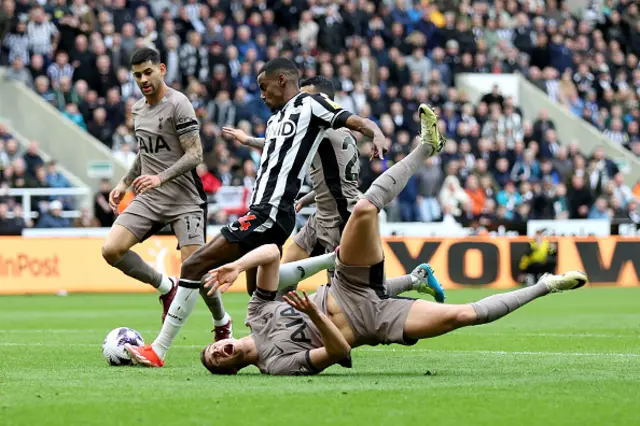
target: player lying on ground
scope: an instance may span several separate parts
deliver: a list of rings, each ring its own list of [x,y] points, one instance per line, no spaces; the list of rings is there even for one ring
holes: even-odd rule
[[[313,95],[301,92],[299,86],[299,73],[294,62],[285,58],[277,58],[266,63],[257,76],[263,100],[274,112],[267,124],[265,145],[253,190],[249,212],[235,222],[222,228],[220,233],[199,249],[182,264],[179,287],[161,331],[153,343],[159,357],[163,360],[171,344],[195,306],[197,290],[201,289],[203,276],[211,269],[236,260],[248,252],[264,244],[275,244],[282,247],[292,233],[295,223],[294,202],[310,164],[327,130],[345,127],[372,138],[376,154],[383,155],[386,140],[380,129],[373,122],[351,114],[320,95]],[[247,281],[250,288],[255,280],[255,270],[247,272]]]
[[[296,211],[299,212],[302,207],[311,204],[315,201],[317,207],[300,231],[296,233],[291,244],[283,255],[282,263],[287,263],[335,251],[339,243],[341,233],[359,197],[358,182],[360,167],[358,147],[354,136],[347,128],[328,129],[310,166],[310,177],[312,184],[312,191],[296,202]],[[304,93],[325,95],[329,101],[333,101],[335,92],[332,81],[322,76],[317,76],[303,80],[299,85]],[[263,150],[266,139],[251,137],[239,129],[224,126],[223,134],[230,136],[244,145]],[[332,269],[328,269],[328,277],[332,276]],[[248,288],[251,295],[256,288]]]
[[[194,169],[202,162],[202,147],[199,134],[199,124],[192,104],[185,95],[167,86],[164,80],[166,68],[161,62],[159,52],[149,48],[140,48],[131,57],[131,70],[144,97],[135,104],[132,110],[136,138],[139,145],[139,151],[133,164],[128,172],[110,193],[109,203],[115,214],[128,188],[132,185],[138,195],[116,220],[102,247],[102,255],[109,264],[131,277],[155,287],[161,294],[160,299],[163,305],[162,321],[164,321],[177,289],[177,280],[157,272],[130,248],[169,225],[177,238],[183,262],[205,243],[206,220],[206,198],[201,181]],[[203,296],[213,316],[215,331],[221,338],[230,337],[230,320],[226,314],[219,293],[208,297],[204,291]]]
[[[461,327],[482,324],[497,320],[532,300],[553,292],[578,288],[586,283],[586,275],[577,271],[558,276],[547,275],[535,286],[489,297],[474,303],[461,305],[442,305],[421,300],[391,299],[384,291],[384,257],[378,226],[378,212],[400,193],[410,177],[428,156],[441,151],[444,144],[436,125],[436,115],[426,106],[421,104],[421,144],[408,156],[381,175],[357,204],[343,232],[334,276],[330,286],[320,286],[312,298],[300,297],[292,291],[283,303],[275,300],[279,277],[279,249],[273,245],[264,246],[249,253],[239,260],[211,271],[205,286],[223,291],[230,287],[242,271],[258,266],[258,288],[249,303],[247,321],[252,334],[244,338],[220,341],[206,347],[202,353],[202,362],[213,374],[232,374],[249,365],[256,365],[262,373],[278,375],[314,374],[349,357],[351,348],[359,346],[396,343],[410,345],[420,339],[438,336]],[[127,346],[128,350],[137,362],[151,364],[141,348]],[[436,280],[429,268],[429,278]]]
[[[392,297],[411,290],[430,295],[441,304],[445,299],[445,292],[434,277],[429,265],[423,263],[419,265],[409,274],[387,279],[384,283],[384,293]],[[277,299],[282,301],[287,289],[295,288],[300,281],[321,271],[335,268],[337,254],[334,252],[280,265],[279,270]],[[152,367],[162,367],[165,361],[158,356],[163,348],[157,346],[157,341],[143,348],[131,347],[125,348],[140,364]]]

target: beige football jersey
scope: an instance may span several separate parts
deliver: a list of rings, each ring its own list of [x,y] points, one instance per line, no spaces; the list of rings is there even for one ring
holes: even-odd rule
[[[246,322],[250,328],[258,354],[258,366],[262,373],[274,375],[301,375],[314,374],[318,372],[311,363],[309,353],[312,349],[323,347],[322,339],[319,331],[307,315],[302,314],[284,302],[278,301],[264,301],[255,292],[249,303],[248,308]]]
[[[180,143],[179,137],[189,132],[199,130],[199,124],[193,106],[186,96],[178,91],[168,88],[168,92],[161,102],[152,106],[148,105],[144,98],[138,101],[132,109],[136,139],[139,146],[142,174],[156,175],[162,172],[170,167],[185,154]],[[177,214],[197,211],[206,200],[201,181],[194,169],[160,186],[137,197],[141,201],[149,207],[160,214],[167,212]]]
[[[310,168],[310,175],[313,189],[316,194],[315,199],[317,207],[316,218],[321,226],[330,227],[345,225],[359,197],[358,180],[360,170],[359,153],[356,140],[348,129],[342,128],[335,130],[331,129],[327,131],[325,139],[321,142]]]

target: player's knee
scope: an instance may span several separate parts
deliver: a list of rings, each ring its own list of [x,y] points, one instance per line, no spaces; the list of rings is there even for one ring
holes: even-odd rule
[[[353,210],[352,215],[355,219],[364,219],[368,217],[374,217],[378,215],[378,210],[376,206],[370,201],[366,199],[362,198],[356,204]]]
[[[198,258],[197,252],[193,254],[182,263],[181,269],[181,273],[180,277],[185,279],[192,280],[199,280],[204,275],[206,271],[202,271],[202,262]]]
[[[102,255],[106,262],[113,265],[119,261],[123,257],[127,250],[107,240],[102,247]]]
[[[474,308],[469,304],[465,305],[460,305],[456,311],[453,316],[453,320],[455,328],[470,326],[475,324],[477,320],[477,314]]]

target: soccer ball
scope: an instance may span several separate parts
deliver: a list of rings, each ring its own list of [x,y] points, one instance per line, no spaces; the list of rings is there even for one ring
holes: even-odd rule
[[[144,345],[144,341],[141,335],[135,330],[125,327],[120,327],[111,331],[105,338],[102,347],[103,355],[110,366],[132,365],[132,361],[129,355],[124,349],[124,345],[128,343],[135,346],[140,346]]]

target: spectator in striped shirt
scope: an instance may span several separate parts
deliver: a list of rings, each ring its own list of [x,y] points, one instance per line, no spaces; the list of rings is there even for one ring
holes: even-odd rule
[[[74,69],[69,63],[69,56],[65,51],[60,51],[56,53],[55,62],[50,65],[47,69],[47,75],[50,80],[50,84],[53,89],[57,90],[60,85],[60,80],[67,77],[70,81],[73,77]]]
[[[629,137],[623,129],[623,125],[621,120],[617,118],[613,118],[611,122],[610,128],[604,130],[604,135],[608,137],[613,142],[620,146],[626,146],[629,141]]]
[[[25,64],[29,64],[29,38],[26,31],[28,27],[24,21],[19,21],[15,29],[8,33],[6,37],[2,43],[2,47],[9,51],[8,59],[10,63],[14,62],[15,58],[21,58]]]
[[[58,45],[59,34],[58,30],[54,24],[48,20],[42,6],[36,4],[31,11],[31,19],[26,29],[29,40],[29,47],[32,53],[40,54],[49,60],[53,57],[54,47]]]

